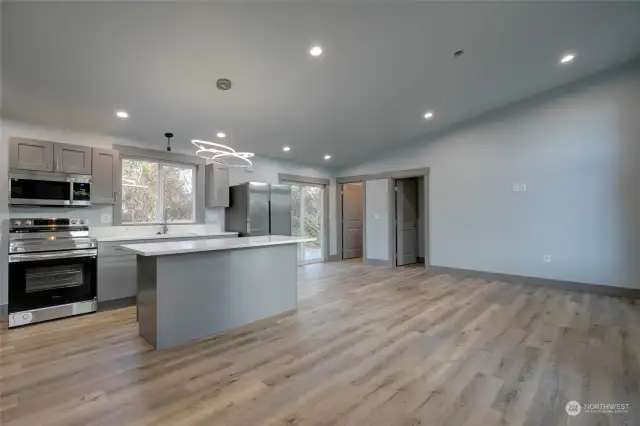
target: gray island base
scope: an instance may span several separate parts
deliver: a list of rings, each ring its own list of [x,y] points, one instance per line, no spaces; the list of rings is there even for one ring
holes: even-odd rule
[[[266,236],[215,240],[203,240],[123,245],[122,247],[137,253],[137,273],[138,287],[137,302],[139,334],[157,349],[164,349],[280,314],[297,308],[297,243],[314,240],[307,238],[280,236]]]

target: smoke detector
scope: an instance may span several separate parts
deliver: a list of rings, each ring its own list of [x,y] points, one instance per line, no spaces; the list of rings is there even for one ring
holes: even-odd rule
[[[221,78],[216,81],[216,87],[220,90],[226,91],[231,89],[232,85],[232,83],[229,79],[223,78]]]

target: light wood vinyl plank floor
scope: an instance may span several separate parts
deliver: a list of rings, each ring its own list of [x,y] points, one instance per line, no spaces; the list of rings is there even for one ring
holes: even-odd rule
[[[36,325],[9,331],[0,325],[0,425],[95,425],[230,425],[300,425],[469,426],[640,425],[640,305],[638,301],[435,274],[418,267],[391,269],[347,261],[305,265],[299,268],[299,310],[295,313],[267,320],[166,351],[156,352],[137,335],[134,307]],[[585,403],[630,403],[630,410],[622,414],[582,413],[572,418],[565,413],[565,404],[572,399]]]

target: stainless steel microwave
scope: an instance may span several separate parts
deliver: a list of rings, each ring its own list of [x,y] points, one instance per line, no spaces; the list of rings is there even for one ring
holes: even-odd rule
[[[79,207],[91,205],[91,175],[72,175],[56,173],[20,172],[9,172],[10,189],[9,194],[9,204],[14,205],[49,206],[72,206]]]

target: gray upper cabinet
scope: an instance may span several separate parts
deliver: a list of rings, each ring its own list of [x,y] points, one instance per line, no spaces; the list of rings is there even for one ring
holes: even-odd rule
[[[119,151],[113,150],[93,148],[92,157],[92,175],[91,198],[92,203],[101,204],[113,204],[117,202],[120,192],[119,178],[120,172],[120,156]]]
[[[54,171],[75,174],[91,174],[92,148],[90,147],[80,146],[61,143],[54,143]]]
[[[91,174],[91,148],[87,147],[53,142],[22,138],[11,138],[9,152],[9,167],[13,169],[21,169],[25,170],[62,172],[74,174],[83,174],[87,175]]]
[[[22,138],[10,138],[9,145],[9,168],[40,171],[53,171],[54,165],[54,144],[53,142]]]
[[[229,167],[214,163],[206,165],[205,171],[206,203],[206,207],[229,207]]]

